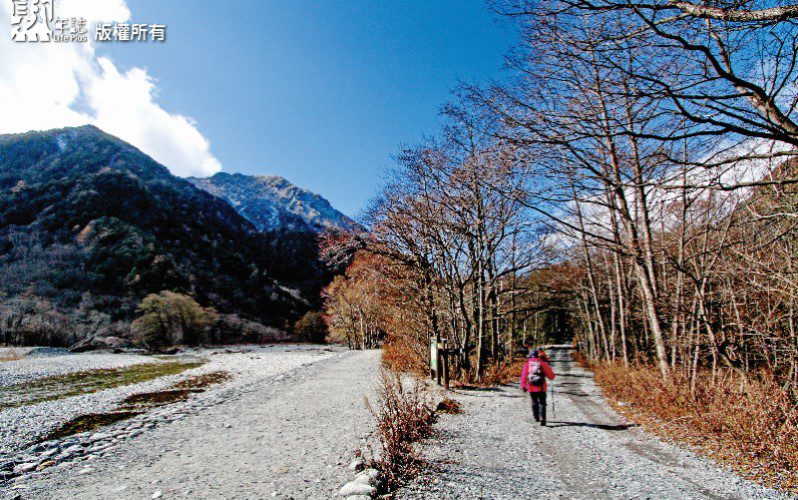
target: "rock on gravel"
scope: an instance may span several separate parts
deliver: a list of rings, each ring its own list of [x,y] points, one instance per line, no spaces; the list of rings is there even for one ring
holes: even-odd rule
[[[364,460],[358,458],[354,460],[350,463],[349,468],[352,471],[360,471],[364,469],[366,464]]]
[[[353,482],[356,482],[369,485],[376,487],[380,480],[380,473],[376,469],[370,468],[364,470],[355,476]]]
[[[376,494],[376,488],[367,484],[363,484],[358,482],[349,482],[344,485],[339,491],[339,495],[344,497],[353,496],[363,496],[370,497]]]

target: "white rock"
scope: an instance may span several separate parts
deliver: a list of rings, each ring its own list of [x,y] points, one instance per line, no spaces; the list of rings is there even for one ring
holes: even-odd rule
[[[364,495],[370,497],[376,494],[376,488],[370,485],[353,482],[351,482],[344,485],[340,490],[338,495],[346,497],[354,495]]]
[[[370,468],[364,470],[355,476],[353,482],[364,484],[372,486],[377,487],[380,482],[380,473],[375,469]]]
[[[34,469],[38,466],[38,462],[27,462],[29,463],[24,463],[16,465],[13,470],[16,473],[23,473],[28,472]]]
[[[352,461],[349,466],[349,469],[353,471],[359,471],[365,468],[365,463],[361,458],[360,460],[359,458]]]
[[[371,468],[367,468],[360,472],[356,477],[359,476],[367,476],[371,478],[378,478],[380,477],[380,473],[377,469]]]
[[[93,471],[93,469],[89,467],[86,467],[77,472],[78,475],[84,475],[89,473]]]
[[[370,500],[371,498],[370,496],[366,495],[351,495],[346,497],[346,500]]]
[[[162,496],[162,492],[161,490],[157,490],[152,494],[151,498],[153,499],[157,499],[161,497]]]

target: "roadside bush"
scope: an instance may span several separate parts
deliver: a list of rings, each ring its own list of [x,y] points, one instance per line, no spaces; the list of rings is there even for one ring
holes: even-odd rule
[[[420,376],[425,376],[428,372],[429,346],[422,350],[423,343],[414,341],[410,341],[406,336],[394,334],[389,336],[383,346],[382,362],[385,366],[394,371],[408,373]]]
[[[713,379],[710,371],[700,372],[694,391],[691,395],[689,379],[677,373],[673,382],[663,382],[659,370],[653,366],[640,365],[627,368],[619,363],[596,363],[591,366],[595,373],[597,382],[612,400],[625,403],[617,409],[634,420],[658,433],[689,444],[722,461],[744,474],[773,486],[798,491],[798,406],[790,397],[789,393],[767,373],[741,378],[740,373],[725,372]]]
[[[377,390],[376,407],[366,400],[367,406],[376,419],[381,449],[376,465],[386,479],[387,485],[390,489],[395,489],[406,479],[415,475],[423,462],[414,447],[415,442],[431,434],[435,418],[435,413],[428,390],[420,381],[414,380],[413,385],[408,388],[403,385],[400,375],[383,368],[380,373],[380,383]]]
[[[204,337],[206,330],[214,321],[216,317],[216,310],[201,307],[194,299],[189,296],[169,291],[163,291],[158,294],[150,294],[144,298],[137,309],[141,316],[132,323],[138,341],[148,348],[156,350],[166,346],[180,344],[197,345]]]
[[[328,333],[327,325],[322,314],[314,311],[309,311],[298,320],[294,326],[294,333],[298,340],[316,343],[324,343]]]
[[[509,362],[505,362],[500,365],[491,365],[487,366],[480,383],[477,385],[491,387],[518,382],[526,362],[526,358],[515,358]]]

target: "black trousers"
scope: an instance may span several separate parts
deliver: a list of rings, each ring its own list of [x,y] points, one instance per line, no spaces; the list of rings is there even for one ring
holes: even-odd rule
[[[547,397],[547,392],[530,392],[531,399],[531,403],[533,415],[536,421],[546,421],[546,409],[547,405],[546,401]]]

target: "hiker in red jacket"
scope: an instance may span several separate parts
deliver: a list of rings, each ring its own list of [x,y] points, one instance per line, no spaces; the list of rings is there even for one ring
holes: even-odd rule
[[[540,422],[542,426],[546,426],[546,408],[547,384],[546,379],[553,380],[555,375],[549,364],[541,356],[538,349],[533,349],[528,356],[520,380],[523,390],[530,393],[533,415],[536,421]]]

